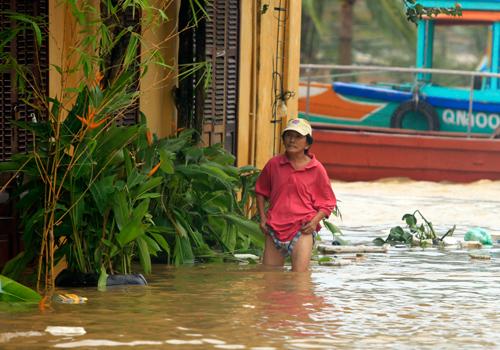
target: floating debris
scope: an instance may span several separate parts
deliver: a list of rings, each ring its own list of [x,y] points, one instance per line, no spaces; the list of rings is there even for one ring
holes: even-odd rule
[[[469,230],[468,230],[464,236],[464,241],[479,241],[481,244],[486,245],[492,245],[492,238],[489,232],[483,228],[477,227]]]
[[[471,259],[484,260],[491,260],[491,256],[486,254],[476,254],[470,253],[469,256]]]
[[[466,249],[480,249],[484,246],[478,241],[461,241],[460,244],[461,248]]]
[[[319,265],[324,266],[343,266],[350,265],[352,264],[352,260],[346,259],[333,259],[329,261],[319,261]]]
[[[448,237],[444,237],[441,241],[444,246],[458,246],[460,243],[459,239],[456,238],[451,236],[446,236]]]
[[[78,327],[58,326],[47,326],[45,330],[45,332],[52,334],[50,335],[59,336],[80,336],[86,334],[86,330],[82,327]]]
[[[354,253],[387,253],[389,249],[390,245],[385,243],[383,246],[367,246],[363,245],[349,246],[341,246],[319,245],[317,250],[324,254],[331,254]]]
[[[259,261],[260,259],[260,257],[256,255],[252,254],[234,254],[234,257],[238,259],[249,260]]]
[[[69,294],[58,294],[53,296],[52,299],[54,302],[66,304],[82,304],[87,302],[88,298],[79,296],[75,294],[71,294],[67,293]]]

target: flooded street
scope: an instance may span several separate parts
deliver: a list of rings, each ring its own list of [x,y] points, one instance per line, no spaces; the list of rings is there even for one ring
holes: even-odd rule
[[[42,313],[36,307],[14,312],[0,308],[0,349],[35,349],[58,348],[100,349],[109,348],[164,349],[407,349],[487,349],[500,348],[500,334],[496,331],[500,320],[500,248],[497,243],[492,249],[481,249],[481,254],[491,254],[492,260],[471,260],[467,250],[408,249],[393,248],[386,254],[366,254],[364,258],[344,267],[313,266],[311,274],[294,274],[283,270],[265,271],[258,265],[201,265],[176,268],[155,265],[147,287],[121,287],[98,293],[95,289],[64,290],[88,297],[88,303],[81,305],[56,305]],[[456,237],[462,237],[469,228],[480,226],[495,235],[500,235],[500,182],[484,181],[466,185],[426,183],[395,179],[368,183],[332,183],[344,220],[332,220],[344,230],[346,240],[354,244],[371,242],[375,237],[386,237],[391,227],[403,224],[401,216],[419,209],[441,235],[456,223]],[[52,335],[44,331],[49,326],[82,327],[86,333],[81,335]],[[323,232],[322,237],[328,241],[329,235]]]

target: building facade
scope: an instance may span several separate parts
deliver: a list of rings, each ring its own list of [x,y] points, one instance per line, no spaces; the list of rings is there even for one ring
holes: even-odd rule
[[[169,20],[158,26],[141,25],[145,18],[125,13],[121,19],[124,24],[140,30],[144,39],[137,57],[144,60],[150,47],[159,48],[169,67],[151,66],[134,87],[140,91],[138,103],[126,113],[123,124],[135,123],[140,112],[146,116],[149,128],[160,137],[172,135],[181,127],[192,127],[202,130],[201,143],[205,145],[219,143],[236,156],[238,166],[250,164],[261,168],[270,157],[280,151],[280,132],[288,118],[297,115],[299,69],[301,0],[213,0],[205,2],[205,17],[193,25],[192,8],[186,0],[167,1],[152,0],[156,7],[162,8]],[[82,78],[81,71],[62,78],[55,67],[69,66],[77,57],[69,53],[81,39],[82,34],[70,9],[70,2],[55,0],[0,0],[0,23],[2,30],[16,25],[5,13],[17,12],[34,16],[45,16],[48,20],[47,35],[43,36],[42,44],[38,45],[34,33],[26,32],[18,36],[8,50],[36,73],[33,78],[49,96],[63,96],[65,88],[77,85]],[[34,108],[36,99],[28,103],[17,94],[15,73],[3,69],[0,84],[0,161],[6,161],[17,152],[23,152],[31,141],[30,136],[17,129],[11,121],[43,118]],[[5,190],[0,199],[0,266],[17,252],[21,245],[16,226],[15,210]],[[205,62],[211,77],[207,86],[195,83],[196,74],[189,78],[179,79],[182,68],[194,62]],[[90,0],[97,9],[101,3],[97,0]]]

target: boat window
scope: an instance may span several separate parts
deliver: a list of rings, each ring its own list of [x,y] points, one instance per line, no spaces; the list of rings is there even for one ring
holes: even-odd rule
[[[434,41],[433,68],[457,70],[475,70],[488,71],[490,62],[489,58],[490,54],[491,30],[491,26],[483,25],[464,25],[442,26],[438,25],[435,29]],[[438,85],[470,87],[470,77],[445,75],[436,75],[432,76],[432,83]],[[480,78],[475,81],[475,88],[480,88],[487,82],[482,82]]]

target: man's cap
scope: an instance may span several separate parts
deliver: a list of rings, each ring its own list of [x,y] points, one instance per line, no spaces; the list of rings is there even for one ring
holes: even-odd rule
[[[304,136],[308,135],[312,136],[312,128],[310,124],[307,120],[299,118],[295,118],[289,120],[285,128],[282,133],[283,136],[286,131],[292,130],[295,131]]]

